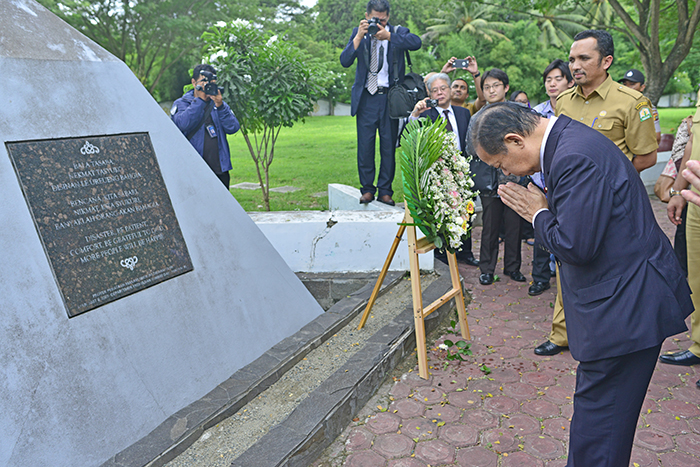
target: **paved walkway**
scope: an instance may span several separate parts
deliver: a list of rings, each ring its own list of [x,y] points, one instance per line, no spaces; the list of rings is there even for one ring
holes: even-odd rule
[[[406,374],[390,388],[388,407],[364,408],[362,416],[352,423],[335,444],[334,460],[319,460],[314,466],[341,465],[352,467],[378,467],[459,466],[492,467],[565,466],[574,388],[576,363],[568,351],[552,357],[537,357],[532,349],[548,337],[556,289],[554,278],[552,289],[537,297],[527,296],[528,283],[517,283],[506,277],[490,286],[481,286],[478,281],[478,269],[461,265],[460,270],[472,296],[468,317],[472,338],[473,363],[451,363],[444,369],[445,352],[437,347],[446,338],[454,340],[460,336],[442,336],[429,351],[432,378],[422,381],[415,370]],[[655,466],[684,467],[700,466],[700,391],[694,385],[700,374],[700,369],[657,364],[639,420],[631,464],[637,467]],[[689,348],[689,334],[685,333],[666,340],[662,352]],[[652,201],[657,219],[669,236],[676,230],[666,218],[664,203]],[[533,247],[523,244],[523,273],[529,277]],[[481,231],[478,227],[474,233],[474,251],[478,252]],[[487,377],[479,368],[483,363],[493,370]],[[502,261],[498,260],[497,273],[502,271]]]

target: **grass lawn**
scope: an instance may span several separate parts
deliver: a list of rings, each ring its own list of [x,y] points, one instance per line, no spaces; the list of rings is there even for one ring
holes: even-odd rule
[[[684,108],[658,108],[659,116],[661,127],[661,132],[675,135],[676,130],[680,121],[686,117],[695,113],[696,107],[686,107]]]
[[[300,188],[299,191],[288,193],[270,193],[270,206],[272,211],[317,210],[328,209],[327,186],[330,182],[359,187],[356,157],[356,130],[354,117],[325,117],[308,117],[305,123],[297,123],[291,128],[283,128],[276,143],[274,159],[270,167],[270,187],[292,186]],[[231,186],[242,182],[259,183],[256,168],[242,134],[237,133],[229,137],[232,159]],[[262,193],[260,189],[254,190],[230,189],[233,195],[246,211],[263,211]],[[400,169],[397,165],[393,188],[395,192],[394,198],[397,202],[403,200]],[[379,151],[377,147],[376,165],[378,171],[379,163]]]

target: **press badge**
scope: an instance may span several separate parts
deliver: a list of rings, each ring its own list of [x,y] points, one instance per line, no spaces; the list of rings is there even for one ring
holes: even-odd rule
[[[217,137],[216,132],[214,125],[210,125],[206,127],[206,128],[211,138],[215,138]]]

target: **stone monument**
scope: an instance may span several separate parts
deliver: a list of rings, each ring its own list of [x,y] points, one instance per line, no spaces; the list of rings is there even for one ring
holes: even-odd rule
[[[224,380],[321,314],[322,309],[127,66],[32,0],[0,1],[0,67],[4,80],[0,95],[0,223],[0,405],[0,466],[99,466],[149,434],[173,414],[203,397]]]

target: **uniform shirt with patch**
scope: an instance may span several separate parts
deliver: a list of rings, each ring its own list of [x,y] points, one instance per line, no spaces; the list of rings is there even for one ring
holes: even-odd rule
[[[616,144],[631,161],[635,155],[644,155],[658,149],[650,101],[640,93],[615,82],[608,76],[604,82],[588,96],[583,95],[580,86],[576,86],[560,94],[557,99],[556,108],[556,115],[566,115],[599,131]]]

